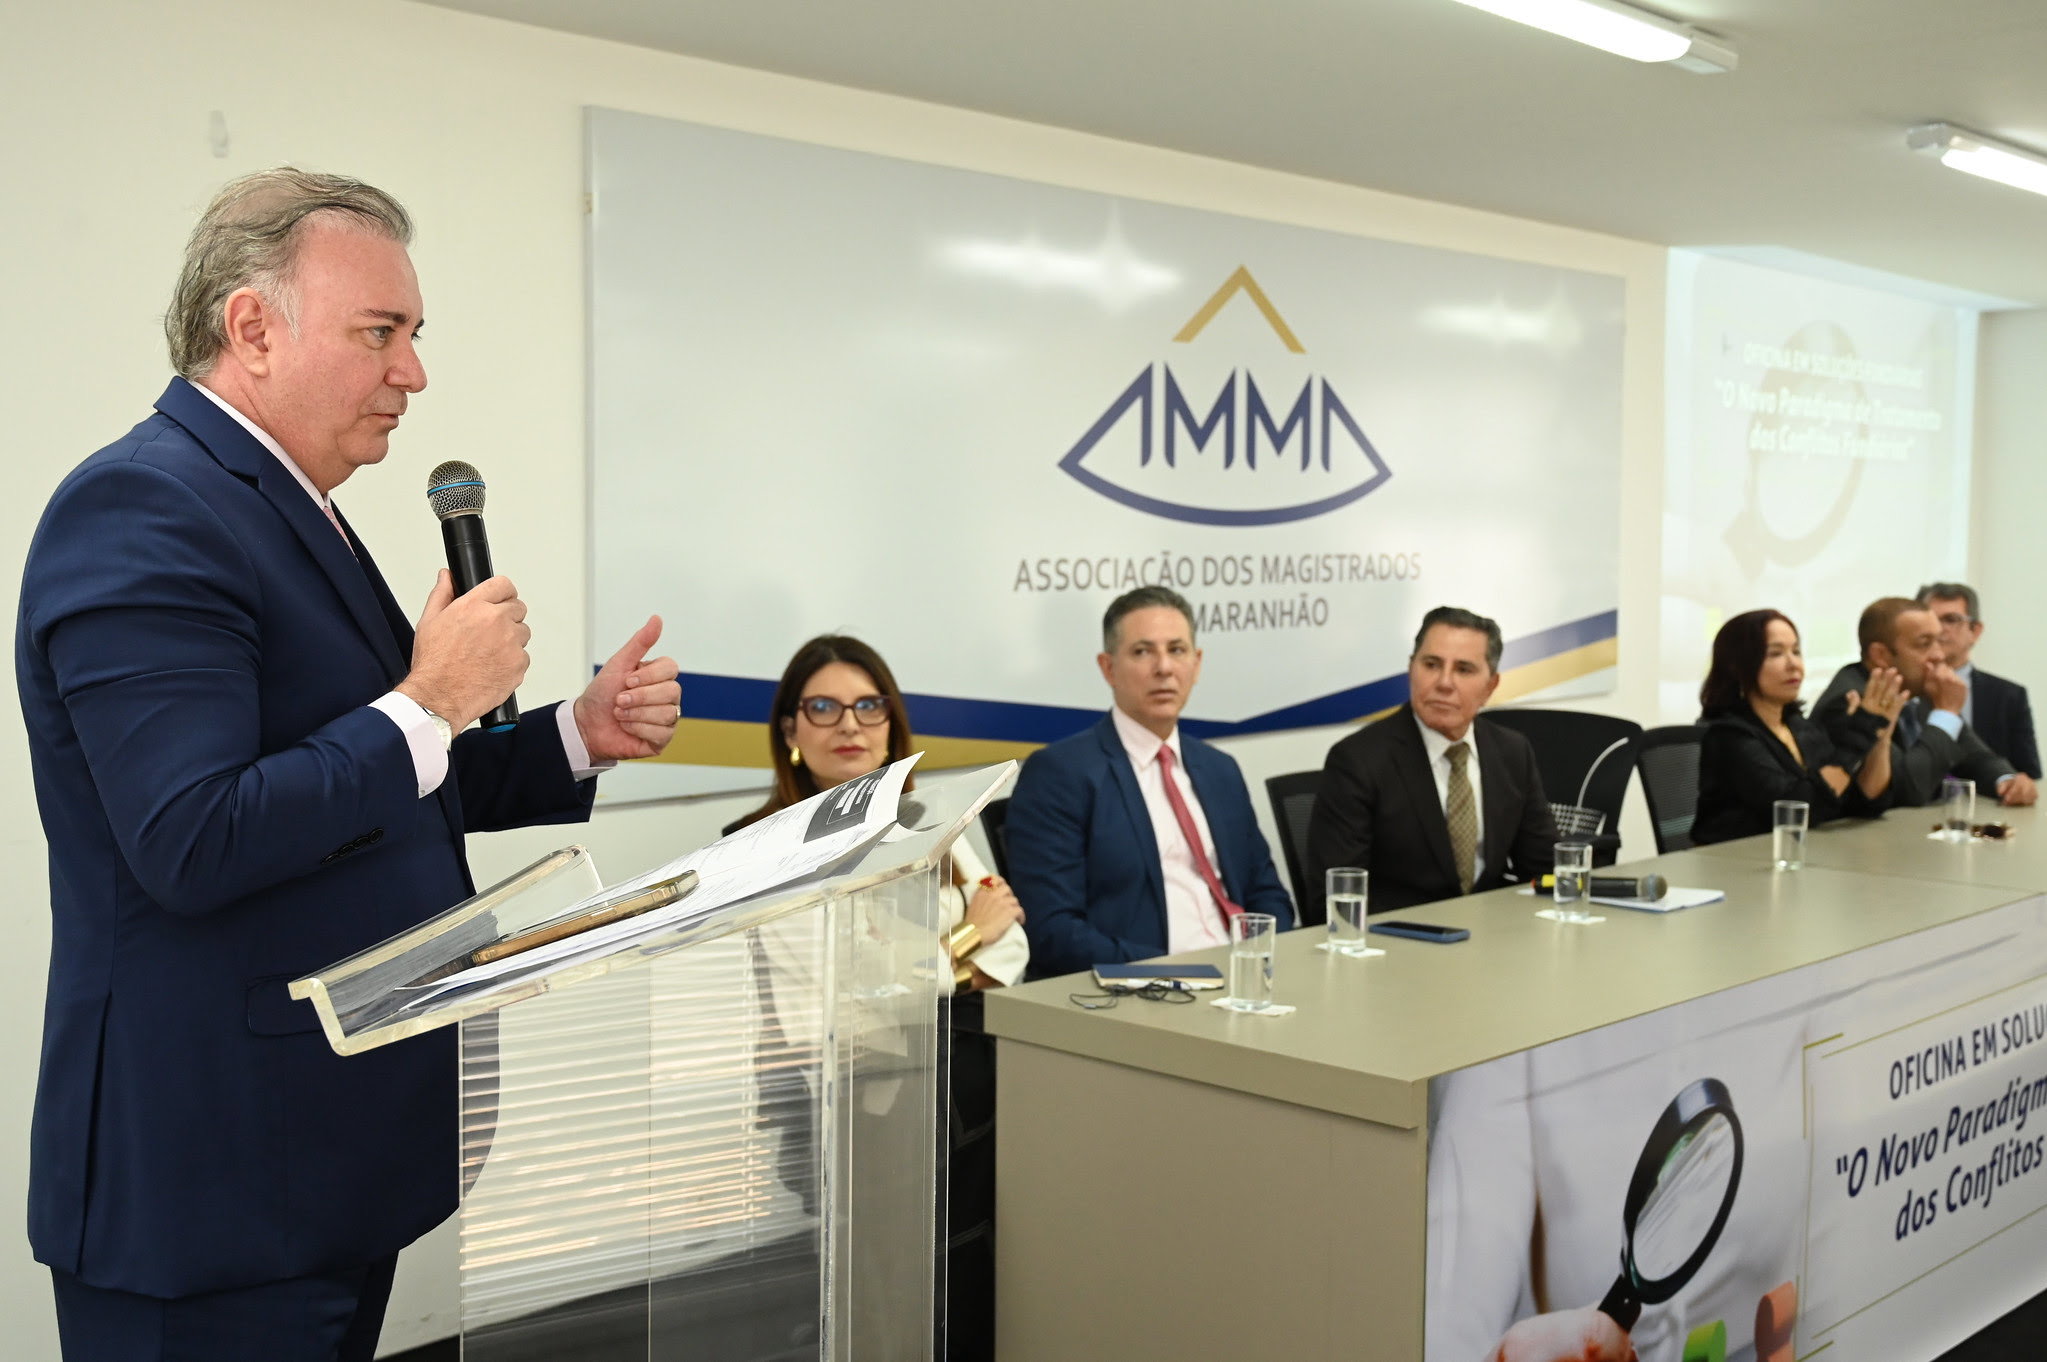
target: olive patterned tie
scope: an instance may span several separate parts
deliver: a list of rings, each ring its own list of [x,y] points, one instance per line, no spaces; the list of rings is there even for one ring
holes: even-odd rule
[[[1471,749],[1467,742],[1461,741],[1450,746],[1446,753],[1451,766],[1447,789],[1446,816],[1460,894],[1470,894],[1474,877],[1474,863],[1477,847],[1477,819],[1474,799],[1466,768]]]

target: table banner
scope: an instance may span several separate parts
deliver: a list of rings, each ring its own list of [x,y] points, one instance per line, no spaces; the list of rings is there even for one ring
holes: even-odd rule
[[[1430,1362],[1482,1362],[1512,1330],[1531,1340],[1569,1311],[1601,1308],[1626,1325],[1644,1362],[1731,1358],[1791,1362],[1820,1354],[1866,1362],[1926,1362],[2047,1287],[2047,1065],[2047,898],[2035,898],[1443,1076],[1431,1085],[1426,1355]]]

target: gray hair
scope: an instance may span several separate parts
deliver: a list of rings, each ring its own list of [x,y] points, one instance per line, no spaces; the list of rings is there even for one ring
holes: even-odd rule
[[[299,297],[295,273],[303,226],[315,217],[410,245],[414,226],[404,207],[390,194],[350,177],[306,171],[287,166],[248,175],[226,184],[202,213],[188,241],[184,262],[164,324],[173,370],[191,381],[208,375],[228,343],[223,312],[228,298],[239,289],[251,288],[282,313],[293,334],[297,334]]]
[[[1114,654],[1120,642],[1120,626],[1123,619],[1138,610],[1163,607],[1177,610],[1187,622],[1191,643],[1195,632],[1195,614],[1187,599],[1167,586],[1152,585],[1137,588],[1118,597],[1110,604],[1103,618],[1103,650]]]
[[[1489,670],[1497,675],[1503,651],[1503,639],[1500,626],[1492,619],[1458,607],[1438,606],[1426,614],[1416,635],[1411,657],[1418,655],[1429,630],[1438,625],[1481,632],[1486,638],[1486,657]]]
[[[1959,583],[1936,582],[1920,587],[1915,602],[1922,607],[1930,606],[1933,599],[1963,600],[1970,623],[1975,623],[1981,620],[1978,594],[1972,586]]]

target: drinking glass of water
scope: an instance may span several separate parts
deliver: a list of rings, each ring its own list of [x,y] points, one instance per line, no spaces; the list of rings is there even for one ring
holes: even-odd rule
[[[1944,818],[1943,835],[1946,840],[1960,842],[1968,840],[1973,819],[1976,788],[1972,781],[1954,776],[1943,779]]]
[[[1274,953],[1277,931],[1277,918],[1269,914],[1245,912],[1236,915],[1231,922],[1230,984],[1226,1003],[1232,1009],[1250,1012],[1264,1012],[1272,1006]]]
[[[1589,884],[1592,867],[1593,847],[1588,843],[1565,842],[1554,845],[1554,917],[1560,922],[1587,923],[1599,920],[1589,912]]]
[[[1806,801],[1780,800],[1773,804],[1772,853],[1774,868],[1779,871],[1794,871],[1802,869],[1804,862],[1804,847],[1809,824],[1809,805]]]
[[[1366,933],[1368,871],[1362,868],[1336,867],[1327,870],[1325,880],[1327,911],[1327,946],[1331,951],[1348,955],[1360,955],[1369,952]]]

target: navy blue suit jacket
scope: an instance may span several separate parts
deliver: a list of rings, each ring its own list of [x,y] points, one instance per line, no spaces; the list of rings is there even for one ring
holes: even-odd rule
[[[1984,671],[1978,666],[1972,676],[1971,725],[1991,750],[2034,779],[2040,779],[2042,769],[2026,687]]]
[[[1004,824],[1011,884],[1024,911],[1034,978],[1084,971],[1099,963],[1129,962],[1167,954],[1168,930],[1160,854],[1135,773],[1110,716],[1091,729],[1042,749],[1025,761]],[[1244,780],[1235,760],[1221,751],[1182,732],[1183,763],[1209,825],[1225,890],[1244,909],[1275,915],[1284,930],[1294,923],[1293,910],[1255,816]]]
[[[413,631],[359,540],[344,542],[287,468],[203,394],[175,379],[148,420],[80,465],[53,494],[28,553],[17,625],[16,672],[50,865],[53,941],[31,1145],[29,1231],[36,1258],[98,1286],[172,1298],[360,1266],[392,1253],[452,1212],[457,1198],[456,1033],[447,1029],[347,1059],[329,1049],[310,1005],[289,999],[287,982],[404,930],[472,893],[463,832],[587,818],[595,781],[575,782],[550,707],[530,712],[512,732],[462,734],[438,793],[421,799],[405,737],[369,704],[407,672]]]

